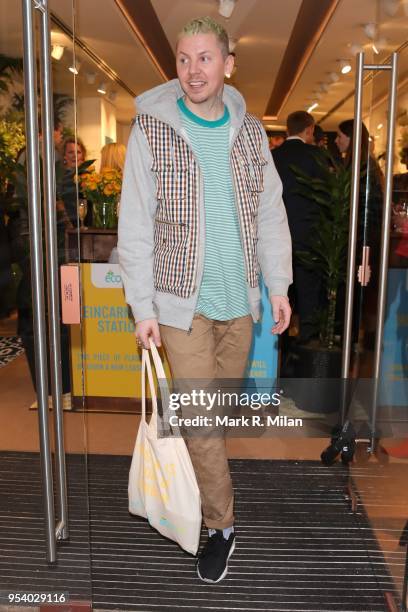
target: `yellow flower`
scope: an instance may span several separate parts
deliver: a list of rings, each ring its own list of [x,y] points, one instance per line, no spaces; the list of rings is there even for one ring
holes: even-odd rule
[[[109,185],[106,185],[103,191],[104,195],[112,195],[113,191],[111,184],[107,184]]]

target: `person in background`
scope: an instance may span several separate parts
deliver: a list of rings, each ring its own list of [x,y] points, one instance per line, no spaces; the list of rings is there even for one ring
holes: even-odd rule
[[[66,169],[75,169],[78,165],[78,167],[86,160],[87,154],[85,146],[82,141],[78,137],[77,139],[70,137],[65,140],[63,144],[63,163]]]
[[[120,170],[123,174],[126,154],[126,149],[125,145],[116,143],[108,143],[101,149],[101,155],[100,170],[109,169],[113,169]],[[117,247],[115,246],[112,250],[109,257],[109,263],[119,263],[119,259]],[[120,211],[120,200],[117,205],[117,212],[118,218]]]
[[[359,213],[361,240],[376,236],[381,225],[382,201],[384,177],[378,163],[373,154],[368,131],[364,123],[362,123],[361,146],[360,208]],[[353,152],[353,141],[354,119],[349,119],[344,121],[339,124],[335,141],[341,155],[345,166],[351,168]],[[373,248],[371,248],[372,255],[374,255]],[[373,246],[378,241],[374,241]]]
[[[397,174],[393,176],[393,203],[398,204],[402,200],[408,203],[408,171],[404,173]],[[408,168],[408,146],[402,148],[400,155],[401,164],[405,165],[407,170]]]
[[[122,173],[124,168],[126,153],[126,149],[125,145],[116,143],[108,143],[103,147],[101,151],[101,155],[100,170],[107,169],[105,168],[120,170]]]
[[[315,125],[314,129],[313,138],[313,142],[312,144],[316,146],[321,148],[325,148],[326,146],[326,137],[325,133],[322,128],[318,125]]]
[[[235,66],[229,50],[228,35],[222,26],[207,16],[190,21],[180,33],[176,47],[176,65],[178,78],[158,86],[136,98],[138,114],[129,139],[123,184],[118,246],[121,271],[127,302],[131,306],[136,323],[136,336],[141,346],[149,349],[149,338],[158,346],[163,342],[174,380],[198,379],[219,384],[219,379],[236,379],[239,385],[245,373],[253,334],[253,321],[259,320],[260,292],[258,278],[259,270],[268,289],[274,319],[273,334],[281,334],[289,326],[290,314],[287,290],[292,278],[290,234],[282,198],[282,186],[270,154],[268,140],[260,120],[247,112],[243,96],[234,87],[223,85]],[[197,560],[198,577],[207,583],[217,583],[227,575],[229,558],[235,547],[234,518],[234,496],[224,436],[210,428],[201,435],[187,437],[186,441],[200,490],[204,522],[208,529],[208,539]]]
[[[313,117],[305,111],[297,111],[290,114],[287,119],[287,139],[280,147],[272,151],[272,155],[283,185],[283,199],[286,209],[292,238],[293,254],[293,266],[294,280],[291,289],[293,293],[294,309],[299,318],[299,333],[297,338],[298,342],[308,342],[315,334],[313,318],[322,303],[322,296],[321,279],[317,273],[306,268],[296,255],[296,251],[308,251],[314,223],[316,222],[319,208],[317,203],[298,193],[300,185],[292,166],[296,166],[311,177],[320,177],[320,171],[317,159],[319,153],[317,148],[313,146],[315,123]]]
[[[277,148],[282,145],[285,141],[285,136],[281,134],[273,134],[272,136],[271,134],[269,141],[270,149],[271,151]]]
[[[367,286],[363,288],[360,284],[356,284],[354,305],[353,328],[353,341],[357,349],[360,327],[364,325],[366,348],[372,348],[377,323],[376,312],[378,285],[380,243],[384,178],[381,170],[372,152],[369,133],[366,127],[362,122],[361,145],[361,165],[359,197],[358,228],[356,262],[356,274],[362,261],[363,246],[368,246],[370,250],[369,254],[370,280]],[[343,159],[344,165],[351,170],[353,154],[353,142],[354,118],[339,123],[335,142]],[[339,302],[340,308],[344,310],[344,296],[345,288],[342,287]],[[340,319],[344,319],[341,312]]]
[[[62,249],[64,244],[64,237],[65,229],[72,227],[73,228],[77,227],[78,223],[77,198],[83,195],[76,192],[74,180],[77,170],[86,159],[87,153],[85,146],[79,138],[68,137],[63,143],[62,147],[64,172],[61,178],[61,186],[57,185],[57,192],[60,186],[62,192],[57,202],[57,210],[59,211],[60,221],[59,225],[62,226]],[[91,225],[91,212],[90,207],[85,222],[87,225]]]
[[[19,203],[18,210],[18,234],[16,252],[16,258],[21,270],[22,275],[17,291],[18,325],[17,333],[21,337],[27,360],[34,389],[36,389],[35,360],[31,282],[31,267],[29,233],[28,202],[25,167],[26,159],[26,152],[24,148],[19,155],[17,163],[24,167],[20,175],[20,179],[16,185],[16,197]],[[71,409],[71,386],[69,366],[69,351],[68,330],[66,326],[61,323],[61,347],[63,409]],[[56,168],[62,163],[63,147],[63,123],[54,116],[54,139]],[[61,246],[61,236],[65,229],[67,217],[63,209],[63,204],[57,201],[57,224],[58,258],[60,265],[63,259],[63,250]],[[49,397],[51,394],[51,381],[49,373]],[[42,139],[41,128],[41,121],[39,121],[40,131],[40,140]],[[37,402],[33,402],[31,408],[37,407]]]

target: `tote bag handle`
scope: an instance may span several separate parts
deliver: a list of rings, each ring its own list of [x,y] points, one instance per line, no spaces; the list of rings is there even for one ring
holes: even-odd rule
[[[157,431],[157,397],[154,382],[150,355],[152,357],[160,390],[162,402],[163,414],[163,419],[169,418],[169,397],[170,393],[167,379],[163,364],[156,346],[150,337],[149,340],[150,350],[142,349],[142,369],[141,373],[142,377],[142,420],[146,422],[146,371],[151,392],[152,406],[152,417],[155,417],[156,429]],[[178,425],[172,425],[171,428],[173,434],[180,436],[181,434]]]

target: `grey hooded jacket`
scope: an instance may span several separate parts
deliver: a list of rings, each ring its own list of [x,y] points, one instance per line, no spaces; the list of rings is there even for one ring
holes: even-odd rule
[[[203,184],[200,191],[199,214],[199,246],[197,276],[197,289],[191,297],[183,298],[155,289],[153,272],[154,258],[154,228],[157,203],[155,174],[152,169],[152,155],[145,137],[136,124],[130,135],[126,158],[121,200],[118,234],[118,252],[127,303],[131,306],[136,322],[157,317],[159,323],[186,330],[191,328],[197,302],[204,262],[205,218]],[[257,256],[261,272],[270,295],[286,296],[289,285],[292,281],[291,241],[285,209],[282,199],[282,185],[269,150],[266,133],[263,140],[262,154],[267,163],[264,167],[264,190],[260,194],[258,213],[258,233]],[[177,101],[184,93],[176,79],[148,91],[136,98],[136,106],[139,113],[147,114],[170,125],[188,143],[188,137],[181,123]],[[223,101],[228,107],[231,119],[230,147],[239,132],[246,112],[245,103],[240,93],[231,86],[224,86]],[[254,322],[259,319],[260,292],[259,287],[251,288],[248,284],[248,298]]]

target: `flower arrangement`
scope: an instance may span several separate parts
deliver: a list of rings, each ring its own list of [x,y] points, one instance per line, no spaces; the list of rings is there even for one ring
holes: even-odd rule
[[[122,172],[116,169],[104,168],[98,174],[92,165],[86,172],[81,174],[77,180],[79,180],[81,191],[86,199],[92,202],[93,206],[93,218],[95,227],[107,229],[117,227],[117,207],[122,185]]]
[[[0,192],[4,197],[7,192],[8,185],[15,182],[15,163],[18,153],[25,145],[25,140],[23,126],[17,122],[0,119]]]
[[[116,204],[121,193],[122,181],[122,174],[119,170],[106,168],[99,173],[95,172],[95,168],[92,166],[87,169],[85,173],[81,174],[79,179],[81,190],[87,199],[94,203],[109,203]]]

